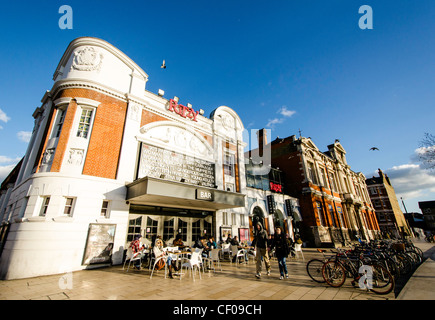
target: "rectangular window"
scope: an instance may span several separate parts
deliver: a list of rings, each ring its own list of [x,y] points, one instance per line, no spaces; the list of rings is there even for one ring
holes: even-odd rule
[[[81,116],[77,133],[77,137],[81,137],[86,139],[88,135],[90,127],[91,120],[93,111],[88,109],[83,109],[82,112]]]
[[[74,199],[75,198],[71,198],[67,197],[66,200],[64,210],[64,215],[71,216],[72,216],[73,207]]]
[[[316,202],[317,209],[317,213],[320,221],[320,225],[322,226],[326,226],[326,224],[324,218],[323,212],[322,205],[320,202]]]
[[[228,214],[227,212],[223,212],[222,214],[223,220],[222,224],[224,225],[228,225]]]
[[[147,217],[146,234],[146,238],[150,240],[152,240],[153,236],[157,236],[158,224],[158,220],[154,220],[149,217]],[[154,245],[153,243],[152,245]]]
[[[212,234],[212,224],[207,222],[208,221],[203,220],[205,221],[203,221],[205,234],[208,236],[211,236]]]
[[[101,213],[100,216],[102,217],[109,218],[109,211],[108,209],[109,205],[109,201],[105,200],[104,199],[102,205],[101,209]]]
[[[332,222],[333,226],[336,227],[337,227],[336,223],[335,218],[333,207],[333,206],[329,204],[328,207]]]
[[[163,240],[166,241],[174,237],[174,218],[166,221],[164,221],[163,237]]]
[[[224,165],[223,163],[224,170],[224,174],[230,176],[234,176],[234,155],[229,154],[225,154],[224,157]]]
[[[244,214],[240,214],[240,224],[241,226],[245,226],[245,215]]]
[[[44,197],[43,200],[43,204],[40,212],[40,216],[44,216],[46,215],[50,200],[50,197]]]
[[[192,223],[192,242],[196,241],[198,239],[202,236],[201,232],[201,228],[200,224],[201,220],[199,220],[197,221]]]
[[[178,221],[178,230],[182,237],[182,241],[187,241],[188,225],[188,223],[183,221],[179,218]]]
[[[320,168],[320,179],[322,184],[323,182],[323,186],[326,188],[328,188],[328,186],[326,178],[325,172],[323,168]]]
[[[55,132],[55,137],[59,137],[63,124],[66,112],[66,110],[59,109],[59,114]]]
[[[231,215],[232,219],[232,225],[236,225],[237,224],[236,219],[236,213],[232,213]]]
[[[314,164],[310,162],[308,164],[308,176],[312,183],[314,184],[318,184],[317,177],[316,179],[316,174],[314,166]]]
[[[129,220],[129,224],[127,237],[127,241],[130,242],[134,240],[135,235],[140,234],[141,234],[141,231],[142,217],[138,217],[140,218]]]
[[[337,186],[335,181],[334,174],[333,172],[330,172],[329,178],[330,176],[331,187],[332,191],[338,192]]]

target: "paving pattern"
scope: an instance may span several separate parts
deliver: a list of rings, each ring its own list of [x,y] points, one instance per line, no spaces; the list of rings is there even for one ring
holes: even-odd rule
[[[0,300],[384,300],[395,300],[394,292],[387,295],[378,295],[352,286],[349,279],[342,288],[332,288],[325,284],[320,284],[311,280],[305,270],[306,262],[315,257],[323,257],[314,249],[304,249],[304,259],[288,259],[289,279],[279,280],[278,264],[275,258],[271,260],[272,270],[270,277],[264,274],[261,279],[255,279],[255,264],[251,261],[247,264],[234,265],[227,262],[222,262],[222,271],[203,272],[201,281],[197,276],[195,282],[188,274],[181,279],[165,279],[163,271],[158,271],[151,280],[149,269],[136,270],[132,268],[127,272],[118,266],[89,270],[85,270],[64,274],[5,281],[0,281]]]

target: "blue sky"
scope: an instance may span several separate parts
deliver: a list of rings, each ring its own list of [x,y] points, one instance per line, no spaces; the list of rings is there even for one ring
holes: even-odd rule
[[[380,168],[389,175],[399,197],[403,195],[408,211],[419,211],[418,201],[435,200],[435,173],[424,170],[417,160],[416,151],[425,132],[434,133],[435,105],[435,4],[434,0],[404,1],[323,0],[219,1],[66,1],[24,1],[3,3],[0,14],[0,181],[4,178],[27,149],[26,138],[33,127],[32,114],[47,89],[51,90],[53,73],[68,44],[79,36],[91,36],[104,39],[125,53],[149,74],[147,89],[153,92],[163,89],[166,97],[179,96],[181,102],[190,103],[197,109],[202,108],[208,114],[218,106],[226,105],[236,110],[247,129],[272,128],[272,139],[298,134],[300,128],[303,136],[311,137],[320,150],[327,151],[327,145],[339,139],[347,152],[348,163],[354,171],[361,171],[369,178]],[[59,7],[66,4],[73,8],[73,30],[61,30],[57,24],[60,18]],[[373,8],[373,30],[360,30],[358,23],[362,15],[357,11],[364,4]],[[162,59],[166,59],[167,69],[160,69]],[[373,146],[379,147],[380,151],[368,151]]]

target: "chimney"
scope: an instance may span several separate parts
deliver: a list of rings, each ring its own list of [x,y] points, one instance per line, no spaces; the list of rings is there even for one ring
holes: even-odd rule
[[[265,130],[264,128],[257,131],[257,138],[258,142],[259,156],[262,157],[264,148],[267,144],[267,135],[266,128]]]

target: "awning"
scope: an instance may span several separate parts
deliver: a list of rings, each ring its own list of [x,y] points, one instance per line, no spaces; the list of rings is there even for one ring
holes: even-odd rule
[[[126,185],[127,193],[126,200],[133,204],[141,204],[163,206],[198,209],[205,210],[214,210],[236,208],[245,206],[245,195],[239,193],[231,192],[179,182],[170,181],[151,177],[145,177]]]

